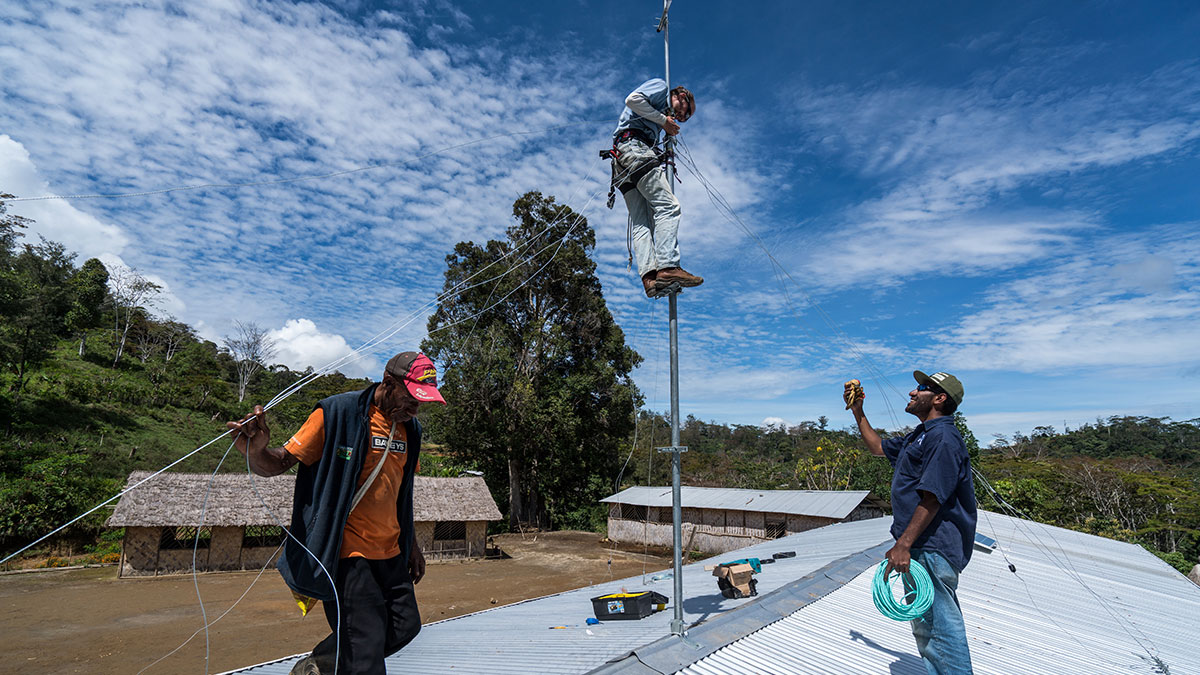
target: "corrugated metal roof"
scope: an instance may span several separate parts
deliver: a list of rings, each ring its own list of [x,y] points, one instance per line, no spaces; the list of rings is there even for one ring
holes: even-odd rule
[[[387,660],[389,673],[585,673],[660,636],[669,635],[673,606],[638,621],[608,621],[596,626],[585,626],[585,619],[594,615],[590,598],[622,590],[652,590],[672,597],[673,581],[650,582],[650,576],[663,570],[647,570],[645,577],[632,577],[428,624],[411,644]],[[797,555],[763,567],[762,574],[757,575],[759,595],[768,593],[841,557],[870,548],[889,536],[887,522],[868,520],[815,529],[718,556],[711,563],[747,557],[768,558],[778,551],[795,551]],[[710,560],[684,566],[684,619],[689,625],[718,615],[753,599],[725,599],[720,595],[712,572],[702,569]],[[286,675],[297,657],[232,672],[260,675]],[[564,624],[567,629],[549,629]],[[436,565],[428,573],[436,574]]]
[[[413,643],[388,660],[388,672],[541,673],[584,673],[600,667],[619,672],[621,663],[605,664],[632,651],[662,659],[663,671],[693,674],[740,673],[924,673],[908,624],[887,620],[874,608],[870,595],[872,562],[887,546],[890,517],[828,526],[717,556],[711,562],[747,557],[764,558],[779,550],[795,550],[798,556],[762,567],[758,598],[727,600],[718,594],[714,578],[699,563],[684,567],[684,610],[686,623],[707,622],[688,633],[699,636],[731,635],[725,646],[710,654],[705,649],[686,659],[687,650],[651,650],[651,643],[680,642],[669,635],[670,608],[639,621],[607,622],[589,628],[583,622],[591,613],[590,597],[619,590],[649,589],[671,596],[671,581],[643,584],[641,576],[615,581],[427,625]],[[1174,675],[1200,672],[1200,588],[1140,547],[1075,532],[980,512],[980,532],[995,537],[1018,571],[1012,575],[1000,551],[978,550],[960,580],[960,594],[976,673],[1157,673],[1132,634],[1163,659]],[[296,657],[235,672],[286,675]],[[784,617],[775,612],[789,596],[809,603]],[[1079,575],[1116,612],[1116,619],[1073,576]],[[854,555],[878,546],[869,556]]]
[[[958,594],[964,614],[974,670],[979,674],[1114,673],[1159,673],[1147,652],[1160,657],[1174,675],[1200,672],[1200,588],[1141,547],[989,513],[981,513],[980,531],[995,538],[1018,570],[1012,573],[1000,551],[977,551],[960,579]],[[829,595],[693,664],[680,672],[690,675],[759,672],[819,673],[876,672],[921,675],[926,671],[918,658],[909,625],[884,618],[870,602],[872,568]],[[1076,575],[1107,603],[1113,614],[1076,579]]]
[[[683,507],[692,508],[718,509],[790,514],[841,519],[846,517],[869,495],[869,491],[764,490],[682,486],[681,491],[681,503]],[[672,507],[671,487],[635,486],[599,501],[603,502],[663,507]]]

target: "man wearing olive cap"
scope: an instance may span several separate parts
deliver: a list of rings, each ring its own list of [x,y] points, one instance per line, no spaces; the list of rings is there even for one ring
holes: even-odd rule
[[[413,487],[420,448],[421,428],[415,417],[422,402],[446,403],[437,388],[437,371],[428,356],[408,351],[390,359],[380,382],[362,390],[335,395],[320,401],[305,423],[284,446],[269,448],[270,433],[261,405],[243,420],[226,424],[234,433],[234,441],[256,475],[277,476],[298,463],[290,535],[278,564],[281,574],[306,611],[311,599],[320,599],[332,632],[292,669],[292,674],[317,675],[336,672],[385,675],[384,659],[412,641],[422,626],[412,588],[425,572],[425,562],[413,528]]]
[[[965,444],[954,422],[953,416],[965,393],[958,378],[942,371],[930,375],[914,370],[917,387],[910,392],[906,410],[921,420],[911,433],[883,440],[873,429],[862,410],[864,394],[855,397],[848,382],[845,395],[862,436],[872,454],[888,458],[894,469],[890,492],[894,519],[891,532],[897,543],[887,552],[888,570],[908,571],[912,559],[918,561],[929,573],[934,589],[933,604],[924,616],[912,621],[912,629],[923,661],[930,675],[972,673],[963,619],[956,593],[958,578],[972,556],[977,518],[977,509],[970,463]]]

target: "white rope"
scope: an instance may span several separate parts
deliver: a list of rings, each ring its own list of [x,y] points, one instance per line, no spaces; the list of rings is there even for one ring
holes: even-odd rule
[[[208,675],[210,658],[210,643],[209,624],[206,610],[200,590],[198,580],[197,567],[196,563],[200,537],[206,512],[207,503],[220,468],[236,444],[232,441],[221,458],[210,477],[203,500],[200,514],[196,529],[192,555],[191,575],[198,601],[200,605],[205,636],[205,673]],[[210,552],[212,539],[210,535]]]
[[[141,669],[136,675],[140,675],[162,661],[178,652],[199,634],[217,623],[232,611],[247,595],[261,577],[275,560],[275,556],[280,552],[284,544],[282,540],[279,545],[266,561],[250,584],[238,599],[218,617],[203,627],[195,631],[192,635],[171,651]]]
[[[799,319],[799,314],[792,302],[791,297],[783,283],[785,278],[793,284],[830,330],[864,366],[881,391],[884,384],[899,396],[904,396],[888,379],[882,371],[835,322],[832,318],[778,260],[761,239],[740,217],[720,192],[703,174],[692,158],[687,144],[680,135],[678,139],[681,152],[678,156],[690,173],[700,181],[713,205],[723,217],[743,230],[768,258],[789,310]],[[881,396],[896,428],[902,427],[889,398]],[[800,326],[808,333],[807,328],[802,321]]]

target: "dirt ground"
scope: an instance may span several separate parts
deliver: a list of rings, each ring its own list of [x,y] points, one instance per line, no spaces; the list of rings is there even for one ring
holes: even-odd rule
[[[204,624],[191,575],[119,580],[116,567],[99,568],[2,575],[0,586],[0,673],[137,673],[179,646]],[[431,563],[416,592],[424,624],[496,606],[669,567],[669,558],[617,550],[594,533],[555,532],[495,536],[496,544],[512,558]],[[209,661],[206,669],[203,630],[184,646],[146,671],[150,673],[216,673],[306,651],[330,631],[319,606],[303,618],[277,572],[270,569],[253,585],[236,608],[209,629]],[[225,612],[254,581],[256,572],[202,574],[197,577],[210,622]]]

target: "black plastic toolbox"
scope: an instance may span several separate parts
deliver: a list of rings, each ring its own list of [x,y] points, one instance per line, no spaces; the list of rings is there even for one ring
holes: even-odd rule
[[[664,609],[669,598],[652,590],[634,593],[613,593],[595,597],[591,599],[593,605],[595,617],[600,620],[616,620],[639,619],[646,617],[655,611]]]

